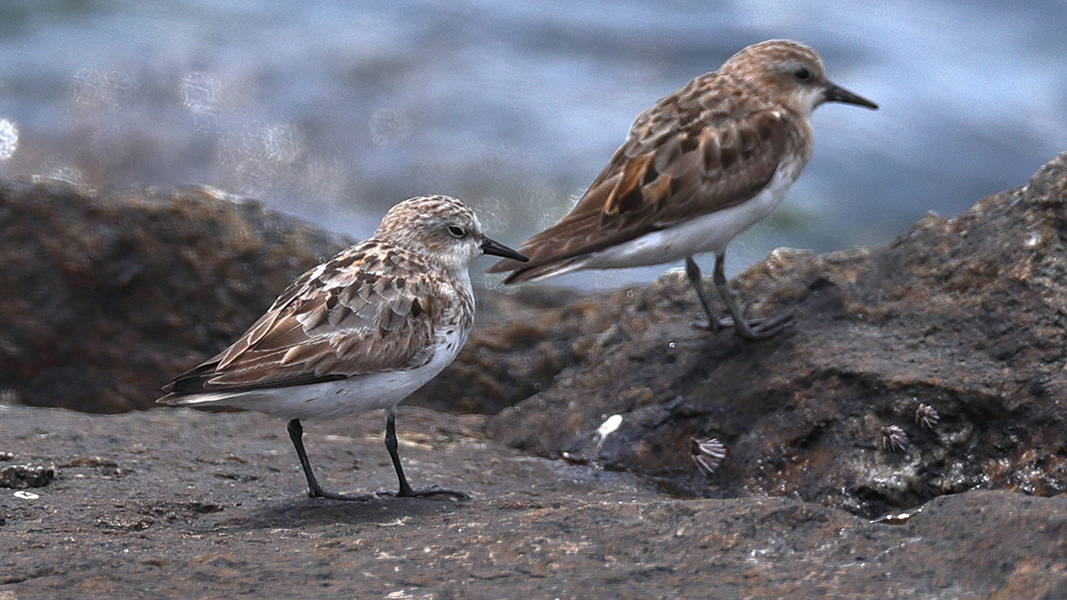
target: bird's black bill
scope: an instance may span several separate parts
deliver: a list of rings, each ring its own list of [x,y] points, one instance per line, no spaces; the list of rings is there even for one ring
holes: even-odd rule
[[[483,253],[516,260],[523,262],[528,262],[529,258],[515,250],[493,240],[485,237],[482,244]]]
[[[865,98],[836,85],[831,83],[826,89],[825,95],[826,101],[852,104],[865,107],[876,110],[878,109],[878,105],[871,101]]]

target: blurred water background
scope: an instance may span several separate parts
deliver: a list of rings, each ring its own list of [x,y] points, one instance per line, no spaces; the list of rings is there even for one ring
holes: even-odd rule
[[[727,257],[732,274],[779,246],[826,250],[878,243],[903,232],[927,211],[953,217],[984,196],[1019,184],[1067,145],[1067,2],[1046,0],[1024,3],[907,0],[891,3],[838,2],[825,0],[702,2],[680,0],[642,1],[391,0],[386,2],[225,0],[174,1],[2,0],[0,4],[0,177],[36,176],[116,186],[205,184],[262,200],[272,207],[357,238],[367,238],[386,209],[403,198],[430,192],[455,195],[475,206],[491,235],[514,246],[564,214],[606,163],[639,112],[747,44],[779,36],[804,41],[822,54],[832,80],[881,104],[880,112],[829,104],[815,112],[815,155],[783,205],[766,221],[735,240]],[[654,279],[666,266],[563,277],[558,283],[601,288]]]

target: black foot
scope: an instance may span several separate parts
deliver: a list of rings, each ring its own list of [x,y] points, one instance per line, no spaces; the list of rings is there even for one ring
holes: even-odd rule
[[[791,324],[792,312],[767,320],[748,320],[744,318],[744,307],[736,291],[730,287],[724,271],[724,257],[721,253],[716,255],[713,280],[722,300],[726,305],[732,318],[730,321],[737,335],[745,340],[754,341],[767,339],[779,333]],[[691,258],[687,258],[687,269],[692,285],[696,290],[706,313],[712,321],[716,321],[710,308],[703,290],[698,267]],[[725,320],[718,320],[718,324],[725,325]]]
[[[441,488],[437,486],[430,486],[426,487],[409,489],[404,493],[391,490],[381,490],[376,492],[377,495],[397,497],[425,497],[437,495],[447,495],[461,500],[470,499],[470,495],[464,492],[460,491]]]
[[[788,313],[767,321],[763,319],[745,319],[743,327],[736,328],[738,337],[748,340],[762,340],[772,337],[792,325],[793,313]],[[705,321],[691,321],[690,325],[697,329],[708,331],[717,332],[722,329],[736,327],[733,318],[725,317],[717,320],[717,326],[711,326]]]
[[[753,341],[764,340],[774,336],[792,325],[792,321],[793,313],[787,313],[765,321],[757,319],[745,321],[743,327],[734,327],[738,336],[746,340]]]

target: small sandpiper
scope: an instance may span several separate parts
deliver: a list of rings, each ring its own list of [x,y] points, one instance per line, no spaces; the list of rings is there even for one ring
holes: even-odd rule
[[[697,294],[712,331],[731,326],[744,339],[764,339],[777,333],[789,324],[789,314],[764,321],[746,321],[736,292],[730,288],[724,273],[724,254],[727,244],[737,235],[767,216],[781,201],[811,156],[814,141],[810,121],[812,110],[826,102],[842,102],[877,109],[876,104],[828,81],[821,58],[805,45],[789,40],[771,40],[743,48],[716,71],[696,78],[636,117],[626,140],[574,208],[557,223],[529,239],[520,248],[530,261],[501,260],[487,272],[512,271],[504,283],[539,280],[582,269],[608,269],[652,265],[684,259],[688,279]],[[717,319],[704,290],[699,269],[692,256],[706,251],[715,253],[714,283],[732,318]]]
[[[395,406],[452,362],[469,335],[475,308],[469,273],[470,261],[484,253],[519,261],[527,260],[522,254],[486,237],[473,211],[457,199],[444,196],[427,196],[405,200],[389,210],[372,238],[351,247],[300,276],[240,338],[221,353],[169,383],[159,404],[196,407],[217,406],[239,407],[288,419],[288,431],[306,477],[309,496],[346,500],[369,500],[373,494],[350,495],[326,491],[316,481],[303,444],[301,419],[330,418],[353,415],[374,409],[387,409],[385,442],[399,481],[397,496],[450,495],[464,497],[464,493],[435,487],[412,489],[406,480],[397,451]]]

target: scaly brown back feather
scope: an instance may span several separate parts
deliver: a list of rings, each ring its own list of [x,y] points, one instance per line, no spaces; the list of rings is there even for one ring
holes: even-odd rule
[[[229,391],[308,384],[376,372],[419,367],[431,360],[435,330],[453,316],[449,308],[455,303],[471,303],[474,299],[460,296],[451,286],[442,285],[439,273],[422,256],[384,241],[372,239],[354,246],[298,278],[236,342],[216,356],[170,383],[164,390],[176,394]]]
[[[551,227],[527,240],[520,250],[531,259],[528,263],[506,260],[494,264],[488,272],[514,271],[504,282],[509,283],[542,277],[566,266],[578,257],[638,238],[650,232],[668,228],[696,216],[732,207],[752,197],[768,183],[787,153],[803,149],[810,130],[802,117],[787,109],[770,105],[757,94],[748,93],[743,83],[717,72],[699,77],[636,117],[627,139],[571,212]]]

